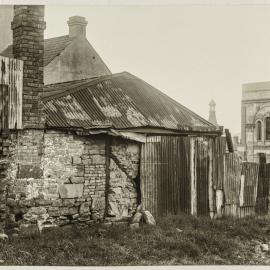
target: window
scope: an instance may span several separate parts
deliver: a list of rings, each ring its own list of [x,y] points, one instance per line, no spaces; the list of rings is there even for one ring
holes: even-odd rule
[[[265,122],[265,138],[266,140],[270,140],[270,117],[266,117]]]
[[[262,125],[261,121],[258,121],[256,125],[257,138],[258,142],[260,140],[262,140]]]

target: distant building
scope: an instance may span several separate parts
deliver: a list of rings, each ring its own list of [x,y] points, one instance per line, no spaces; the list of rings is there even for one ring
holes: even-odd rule
[[[215,101],[212,98],[209,104],[209,117],[208,121],[214,125],[218,127],[219,126],[217,122],[216,115],[215,107],[216,105]]]
[[[247,161],[253,161],[257,162],[259,159],[259,154],[264,152],[268,163],[270,160],[270,82],[259,82],[255,83],[250,83],[242,85],[242,97],[241,120],[241,146],[238,150],[245,153]]]
[[[69,18],[68,24],[69,28],[69,35],[61,36],[44,40],[44,85],[75,80],[97,77],[111,74],[111,72],[98,54],[86,38],[86,30],[87,22],[85,18],[80,16],[74,16]],[[13,46],[9,45],[0,55],[7,57],[13,58]]]

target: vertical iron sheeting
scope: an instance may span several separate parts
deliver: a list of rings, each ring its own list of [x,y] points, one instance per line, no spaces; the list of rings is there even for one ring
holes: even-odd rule
[[[268,214],[269,193],[270,177],[270,164],[259,164],[258,183],[257,195],[256,212],[257,214],[262,215]]]
[[[227,153],[225,154],[224,165],[224,184],[225,206],[225,215],[229,216],[233,216],[237,217],[238,215],[239,197],[241,178],[241,165],[239,157],[236,154],[232,153]]]
[[[23,61],[15,59],[8,58],[0,56],[0,129],[22,129],[22,109],[23,71]]]
[[[196,138],[195,143],[195,149],[196,161],[197,167],[196,165],[197,187],[197,215],[208,215],[209,213],[209,193],[208,189],[209,173],[209,153],[208,155],[209,147],[209,142],[207,138],[202,137],[200,138]]]
[[[149,210],[155,216],[161,216],[171,214],[177,214],[181,212],[191,213],[190,212],[190,141],[188,137],[166,136],[148,136],[145,144],[142,145],[141,158],[141,179],[142,199],[145,209]]]
[[[243,217],[253,215],[255,214],[255,209],[257,196],[258,176],[258,170],[259,164],[248,162],[243,162],[242,165],[242,173],[243,181],[241,181],[241,184],[245,184],[241,187],[241,191],[243,188],[243,200],[241,204],[240,202],[239,217]]]

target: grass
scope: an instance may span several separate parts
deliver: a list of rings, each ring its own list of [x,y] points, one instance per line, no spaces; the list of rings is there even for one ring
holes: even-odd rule
[[[254,252],[254,239],[267,244],[270,240],[270,234],[261,228],[267,227],[270,220],[266,218],[246,218],[237,220],[226,218],[218,220],[211,220],[207,218],[197,218],[185,215],[171,216],[157,220],[157,226],[153,227],[143,225],[137,230],[131,230],[125,225],[117,225],[104,229],[97,225],[85,228],[75,227],[69,227],[55,228],[43,234],[34,233],[22,238],[16,238],[0,242],[0,260],[4,261],[3,265],[58,265],[81,266],[86,265],[90,266],[123,265],[164,265],[217,264],[268,264],[267,253],[265,259],[257,256]],[[183,230],[180,233],[176,228]]]

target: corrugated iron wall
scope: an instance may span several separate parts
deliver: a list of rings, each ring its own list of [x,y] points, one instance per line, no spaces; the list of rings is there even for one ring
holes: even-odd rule
[[[224,211],[226,216],[233,216],[237,217],[238,215],[239,197],[241,178],[241,163],[239,158],[236,154],[230,153],[226,153],[224,157],[224,187],[225,207]]]
[[[197,215],[209,215],[209,188],[208,184],[209,180],[209,139],[207,139],[203,137],[199,138],[195,138],[195,148],[196,170],[196,177],[197,185],[196,189],[197,195]]]
[[[148,136],[145,144],[142,145],[141,158],[141,183],[142,201],[146,209],[152,212],[154,216],[161,216],[183,212],[190,213],[194,215],[201,215],[215,217],[227,216],[242,217],[255,214],[255,208],[258,213],[268,213],[268,207],[270,164],[259,165],[255,163],[246,162],[242,162],[239,156],[234,153],[226,153],[226,143],[225,138],[174,136]]]
[[[22,129],[22,98],[23,76],[23,61],[15,59],[8,58],[0,56],[0,129]]]
[[[154,216],[161,216],[171,214],[177,214],[181,212],[190,213],[190,139],[187,137],[165,136],[150,136],[142,147],[141,156],[141,186],[142,198],[145,208],[152,212]]]
[[[270,175],[270,164],[259,164],[258,183],[257,193],[256,212],[257,214],[262,215],[268,214],[269,209],[268,204],[269,206],[269,195]]]

